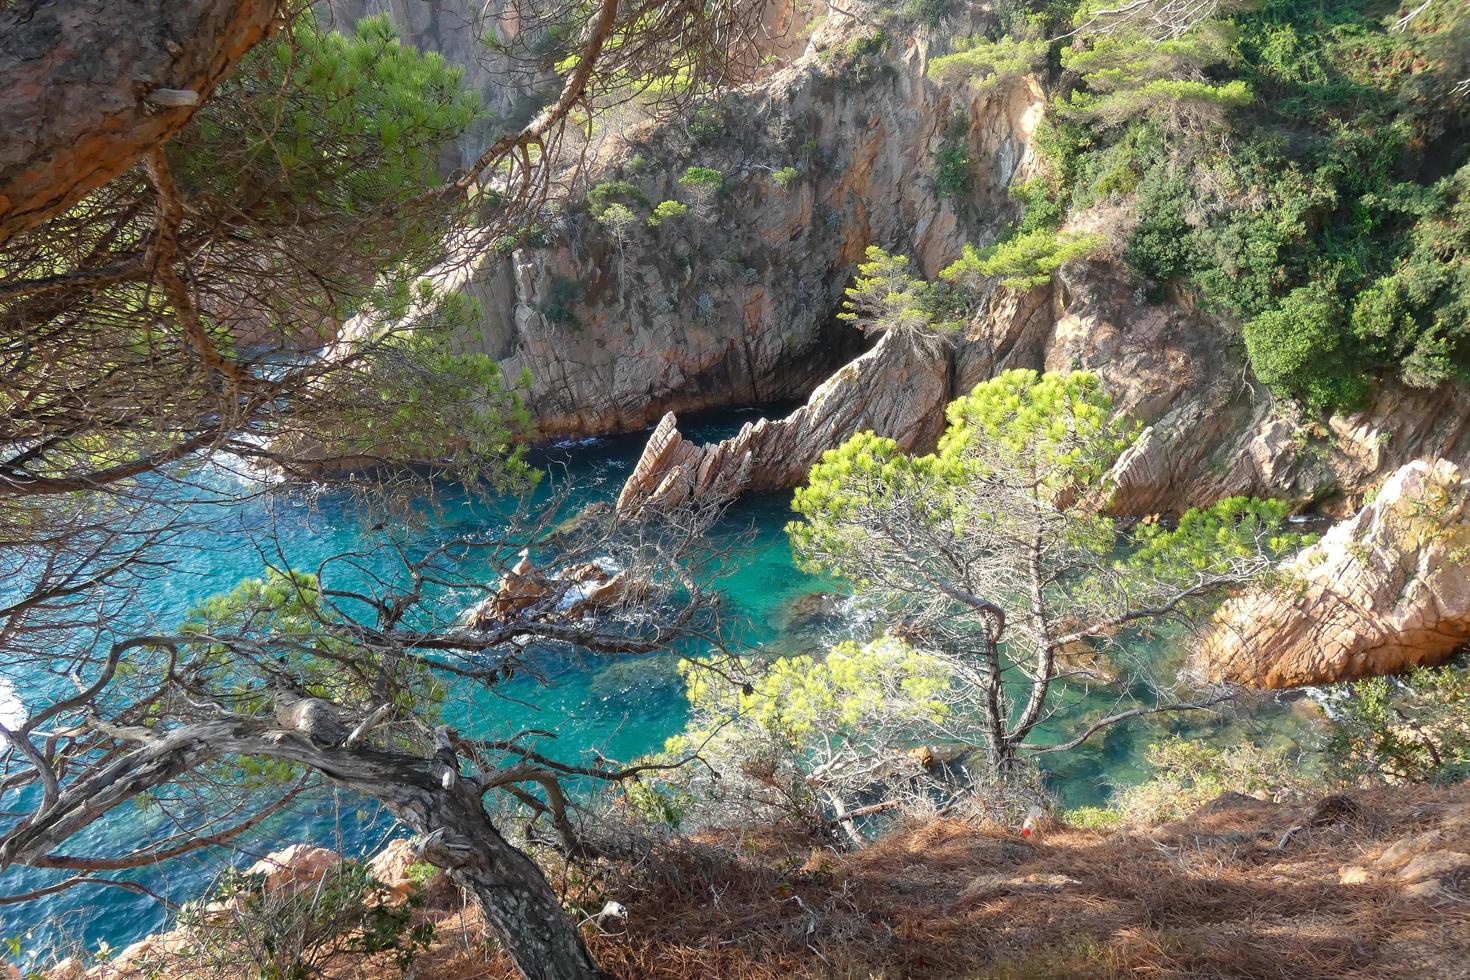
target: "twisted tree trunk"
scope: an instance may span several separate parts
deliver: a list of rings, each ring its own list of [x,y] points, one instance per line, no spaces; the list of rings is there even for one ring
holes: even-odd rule
[[[10,863],[89,870],[108,867],[104,855],[60,854],[55,851],[112,810],[217,758],[232,756],[262,756],[286,760],[317,771],[337,783],[382,802],[393,815],[422,836],[422,859],[446,870],[454,881],[475,895],[489,923],[521,974],[531,980],[600,980],[604,977],[538,864],[499,834],[484,807],[480,782],[459,776],[453,752],[443,749],[433,759],[375,749],[324,745],[299,732],[274,729],[254,720],[224,719],[189,723],[162,734],[147,728],[94,724],[116,738],[138,745],[59,793],[53,804],[0,837],[0,871]]]

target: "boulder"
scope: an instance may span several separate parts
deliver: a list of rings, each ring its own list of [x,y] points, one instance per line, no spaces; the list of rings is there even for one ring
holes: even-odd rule
[[[1399,468],[1355,516],[1332,527],[1319,542],[1287,564],[1279,581],[1249,590],[1223,605],[1197,653],[1198,670],[1209,679],[1268,689],[1352,680],[1442,662],[1470,638],[1470,568],[1461,557],[1470,542],[1470,481],[1458,466],[1444,460],[1418,460]]]
[[[77,980],[86,975],[87,970],[80,958],[74,955],[68,955],[57,962],[45,972],[46,980]]]
[[[520,559],[511,571],[502,576],[494,594],[473,606],[463,614],[461,622],[470,629],[485,629],[494,624],[502,621],[546,598],[551,594],[553,588],[542,573],[534,567],[526,551],[522,551]]]
[[[296,890],[319,881],[341,861],[341,855],[329,849],[303,844],[296,844],[274,852],[250,866],[246,873],[265,875],[265,887],[267,891]]]
[[[803,593],[783,604],[776,617],[776,625],[783,632],[818,634],[827,629],[836,626],[841,620],[843,597],[835,593],[823,591]]]

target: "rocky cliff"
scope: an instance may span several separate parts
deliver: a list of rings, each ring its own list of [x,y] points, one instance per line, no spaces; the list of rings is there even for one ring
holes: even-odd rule
[[[1036,169],[1030,142],[1045,100],[1033,82],[1012,82],[983,91],[929,80],[926,70],[945,42],[912,25],[881,32],[867,19],[795,0],[771,4],[765,43],[770,67],[759,81],[678,119],[655,124],[630,111],[609,119],[589,149],[593,160],[559,207],[515,249],[480,240],[446,266],[440,276],[477,299],[483,316],[464,343],[495,357],[512,376],[530,372],[529,404],[541,436],[591,435],[636,430],[678,412],[805,397],[821,384],[820,397],[794,416],[735,437],[729,458],[752,451],[751,488],[791,487],[819,452],[864,425],[921,448],[939,425],[926,403],[938,386],[953,396],[1006,367],[1094,369],[1124,409],[1150,427],[1117,471],[1116,512],[1173,511],[1235,493],[1268,495],[1350,511],[1365,490],[1407,460],[1430,456],[1470,462],[1470,396],[1458,389],[1425,391],[1385,385],[1367,412],[1322,423],[1299,419],[1249,378],[1237,329],[1180,301],[1146,303],[1120,262],[1108,257],[1064,270],[1054,283],[1019,298],[996,291],[944,364],[926,365],[861,360],[862,338],[832,318],[855,265],[868,243],[912,255],[927,276],[956,257],[963,243],[991,241],[1017,213],[1008,191]],[[530,43],[514,2],[412,4],[396,0],[333,0],[329,11],[343,27],[366,13],[387,12],[409,41],[460,63],[501,126],[532,110],[546,81],[485,46],[484,39]],[[638,219],[610,229],[584,200],[586,190],[613,180],[632,190],[620,197]],[[718,193],[698,195],[677,180],[689,165],[713,168],[724,176]],[[966,159],[968,186],[958,193],[938,183],[941,150]],[[667,199],[692,204],[688,214],[648,226],[652,206]],[[955,37],[985,26],[987,14],[977,9],[939,33]],[[1118,238],[1110,212],[1078,219]],[[881,404],[905,391],[917,399],[904,406]],[[463,142],[468,157],[486,134],[476,131]]]
[[[1336,525],[1317,543],[1284,567],[1279,581],[1252,590],[1224,604],[1199,652],[1200,671],[1211,679],[1269,688],[1324,683],[1402,671],[1414,666],[1439,663],[1470,638],[1470,569],[1465,562],[1470,544],[1470,475],[1445,460],[1414,461],[1397,470],[1355,516]]]

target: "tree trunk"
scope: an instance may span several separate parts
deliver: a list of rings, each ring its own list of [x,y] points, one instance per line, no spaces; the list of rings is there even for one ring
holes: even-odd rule
[[[0,154],[0,244],[68,208],[127,169],[182,128],[213,88],[268,31],[277,10],[277,0],[13,0],[0,6],[0,77],[6,81],[0,96]]]
[[[475,895],[486,917],[521,974],[531,980],[592,980],[609,976],[598,969],[579,934],[538,865],[531,858],[508,842],[492,825],[477,795],[458,786],[444,792],[427,814],[427,827],[416,828],[431,835],[424,849],[424,859],[448,870],[452,879]]]

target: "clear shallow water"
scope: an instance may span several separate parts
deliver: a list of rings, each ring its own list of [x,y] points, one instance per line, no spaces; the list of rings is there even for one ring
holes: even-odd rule
[[[686,703],[672,656],[654,654],[638,657],[561,656],[538,663],[550,684],[545,690],[533,689],[529,679],[514,680],[502,693],[534,699],[537,709],[477,690],[452,699],[447,721],[470,733],[489,736],[536,727],[557,733],[540,748],[567,761],[582,761],[591,750],[624,761],[659,748],[686,723]],[[232,589],[240,579],[260,575],[268,563],[310,570],[332,555],[358,549],[370,535],[361,515],[343,500],[282,490],[247,502],[211,508],[208,520],[174,545],[174,568],[145,586],[139,625],[170,629],[200,599]],[[728,515],[729,530],[752,529],[736,567],[721,582],[744,641],[773,655],[819,650],[845,630],[863,632],[865,624],[826,622],[817,627],[785,631],[793,601],[832,586],[795,569],[783,527],[790,518],[788,494],[743,499]],[[1145,778],[1144,749],[1168,731],[1191,731],[1228,741],[1293,738],[1291,715],[1278,708],[1228,720],[1159,716],[1117,726],[1077,751],[1045,757],[1052,786],[1069,806],[1103,802],[1114,787]],[[123,945],[165,925],[166,913],[153,899],[118,889],[85,886],[21,906],[0,906],[0,939],[22,935],[26,951],[42,955],[57,941]],[[273,841],[310,841],[351,853],[371,853],[393,834],[393,824],[370,804],[342,793],[307,812],[281,817],[270,827]],[[645,434],[564,444],[539,451],[532,462],[571,482],[579,503],[613,499],[647,439]],[[259,855],[214,851],[128,876],[176,902],[199,895],[226,860],[245,864]],[[413,534],[412,544],[421,547],[503,526],[504,513],[450,490],[438,518]],[[134,816],[126,826],[96,830],[66,849],[80,851],[90,843],[115,854],[139,846],[141,839],[169,832],[166,816],[153,810]],[[756,416],[753,410],[685,422],[685,435],[702,440],[722,438]],[[1110,710],[1115,695],[1104,690],[1094,695],[1066,692],[1076,706],[1063,714],[1070,719]],[[34,871],[11,869],[0,880],[0,893],[18,893],[55,879]],[[1148,655],[1166,677],[1178,653],[1167,640],[1154,639]],[[1070,724],[1039,733],[1035,741],[1062,739]]]

